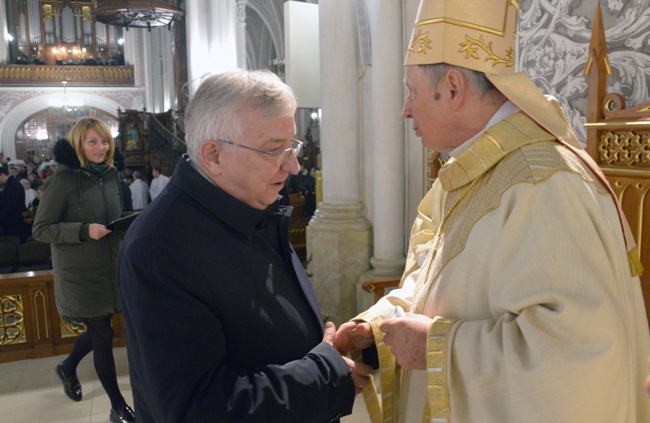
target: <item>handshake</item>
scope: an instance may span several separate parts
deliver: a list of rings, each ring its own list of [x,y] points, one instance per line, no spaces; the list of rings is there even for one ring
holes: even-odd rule
[[[379,327],[384,334],[383,342],[389,346],[398,364],[404,368],[412,370],[426,370],[426,349],[428,332],[432,322],[431,318],[418,314],[404,314],[402,307],[397,306],[391,318],[384,319]],[[325,327],[325,333],[323,341],[329,343],[340,352],[350,368],[355,384],[356,394],[360,393],[369,383],[370,375],[373,369],[364,363],[354,361],[345,356],[349,353],[366,349],[375,343],[371,326],[368,322],[360,321],[350,321],[341,325],[337,331],[333,322],[328,322]]]

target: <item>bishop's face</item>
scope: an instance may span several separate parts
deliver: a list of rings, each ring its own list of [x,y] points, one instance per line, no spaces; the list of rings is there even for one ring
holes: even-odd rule
[[[446,84],[444,76],[436,85],[431,83],[431,78],[423,71],[421,66],[415,65],[405,66],[405,78],[404,82],[408,92],[402,113],[404,118],[413,120],[413,129],[416,135],[421,138],[424,146],[435,151],[446,152],[453,150],[456,146],[453,142],[453,133],[454,129],[450,117],[446,96],[440,95]]]

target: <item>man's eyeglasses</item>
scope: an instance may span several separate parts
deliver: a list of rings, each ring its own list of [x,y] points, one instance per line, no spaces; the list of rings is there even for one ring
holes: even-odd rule
[[[290,156],[292,152],[298,156],[303,146],[303,142],[296,139],[292,139],[291,143],[291,147],[284,150],[279,153],[276,153],[272,151],[266,151],[257,149],[244,145],[230,141],[218,139],[215,139],[216,142],[228,144],[240,147],[246,149],[254,151],[270,156],[276,157],[277,164],[280,165]]]

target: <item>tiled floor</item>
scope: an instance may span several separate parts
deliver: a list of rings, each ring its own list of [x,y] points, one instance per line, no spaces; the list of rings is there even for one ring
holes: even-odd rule
[[[92,356],[88,355],[80,364],[77,371],[83,390],[83,401],[74,403],[64,395],[61,383],[54,371],[55,365],[66,356],[61,356],[30,360],[26,360],[0,364],[0,422],[5,423],[104,423],[109,422],[110,403],[106,394],[96,376],[92,362]],[[119,386],[128,403],[132,406],[132,397],[128,374],[128,368],[125,348],[115,348],[115,355]],[[353,414],[342,419],[342,423],[365,423],[369,422],[361,396],[357,396]]]

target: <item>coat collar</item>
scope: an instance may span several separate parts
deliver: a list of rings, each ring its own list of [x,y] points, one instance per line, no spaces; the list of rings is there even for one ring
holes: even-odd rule
[[[278,201],[263,210],[255,209],[243,203],[212,183],[199,173],[191,164],[188,156],[184,155],[177,165],[170,182],[183,191],[229,226],[250,239],[261,221],[271,218],[289,219],[292,207],[280,206]]]

